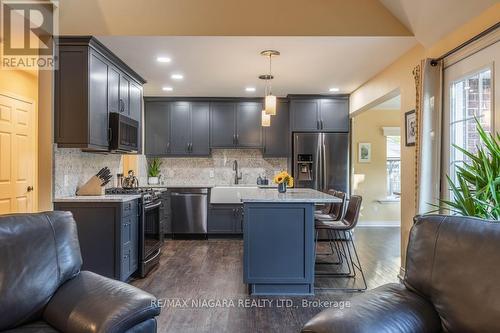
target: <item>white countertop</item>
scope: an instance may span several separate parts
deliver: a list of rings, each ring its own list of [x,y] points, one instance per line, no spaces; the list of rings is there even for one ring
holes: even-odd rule
[[[112,195],[90,196],[72,196],[56,198],[53,201],[57,203],[64,202],[124,202],[140,198],[141,194],[133,195],[127,194],[129,195]]]
[[[320,204],[325,203],[331,203],[342,202],[339,198],[312,189],[300,188],[287,189],[287,193],[279,193],[276,188],[259,188],[255,186],[242,186],[240,187],[232,186],[226,187],[214,187],[211,191],[211,204],[239,204],[247,202],[285,202],[316,203]]]

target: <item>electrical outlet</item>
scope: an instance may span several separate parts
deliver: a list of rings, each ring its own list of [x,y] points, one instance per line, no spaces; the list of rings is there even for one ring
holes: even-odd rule
[[[64,177],[63,182],[65,187],[68,186],[69,186],[69,177],[68,175],[64,175]]]
[[[174,178],[174,171],[170,169],[169,169],[167,173],[167,177],[170,178]]]
[[[210,170],[209,172],[209,176],[210,178],[214,178],[215,176],[214,170]]]

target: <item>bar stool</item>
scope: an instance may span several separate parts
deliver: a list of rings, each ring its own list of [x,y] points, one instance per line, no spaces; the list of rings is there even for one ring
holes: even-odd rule
[[[338,272],[316,273],[319,278],[325,278],[330,277],[335,278],[353,278],[357,276],[358,271],[361,275],[363,286],[360,288],[314,288],[320,290],[331,290],[354,291],[362,291],[367,289],[366,281],[356,249],[355,244],[352,238],[352,230],[356,227],[359,217],[362,200],[362,196],[352,195],[349,201],[345,215],[341,221],[329,220],[323,220],[318,222],[315,227],[317,230],[322,229],[327,230],[330,240],[338,244],[337,247],[341,257],[345,258],[348,272]]]
[[[331,189],[327,193],[340,199],[341,199],[341,203],[334,203],[330,204],[329,211],[315,214],[315,236],[316,242],[319,238],[319,232],[322,228],[322,221],[339,221],[342,219],[344,210],[345,209],[346,195],[344,192]],[[328,236],[331,252],[325,253],[316,253],[316,255],[334,255],[336,252],[339,259],[337,262],[316,262],[319,264],[341,264],[343,260],[340,255],[341,253],[337,246],[337,243],[333,241],[334,237],[331,235],[329,230],[326,230]]]

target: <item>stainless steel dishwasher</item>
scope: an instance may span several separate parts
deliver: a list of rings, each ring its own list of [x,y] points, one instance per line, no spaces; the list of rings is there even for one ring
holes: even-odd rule
[[[208,188],[172,188],[171,191],[172,228],[173,237],[181,237],[191,235],[198,235],[206,237],[207,231],[208,192]]]

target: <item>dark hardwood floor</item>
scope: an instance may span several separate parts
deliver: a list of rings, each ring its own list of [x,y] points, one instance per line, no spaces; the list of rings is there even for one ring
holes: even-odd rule
[[[256,298],[248,296],[246,288],[242,281],[242,241],[226,239],[217,240],[211,239],[207,241],[197,240],[167,240],[162,252],[160,266],[145,279],[135,280],[132,284],[149,292],[165,302],[162,312],[158,319],[158,332],[242,332],[299,332],[304,323],[324,308],[311,304],[306,307],[304,302],[322,300],[331,301],[329,306],[340,307],[355,294],[336,291],[317,291],[315,297],[276,297]],[[363,228],[359,227],[355,232],[355,241],[369,289],[390,282],[397,282],[400,264],[400,228]],[[320,278],[315,281],[318,286],[329,286],[332,280]],[[327,244],[321,244],[317,251],[327,251]],[[357,285],[358,281],[347,280],[350,285]],[[341,280],[335,279],[335,283]]]

